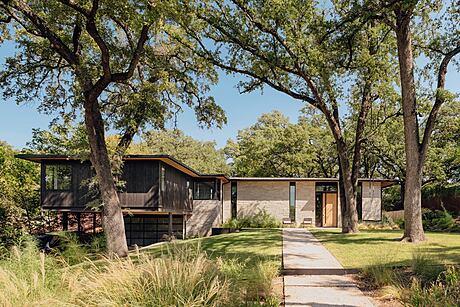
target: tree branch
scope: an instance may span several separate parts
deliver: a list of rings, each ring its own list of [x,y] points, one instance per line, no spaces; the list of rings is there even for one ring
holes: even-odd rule
[[[422,141],[420,149],[422,158],[423,161],[426,157],[427,151],[429,145],[430,137],[434,128],[439,110],[444,102],[443,91],[445,87],[445,80],[446,78],[448,65],[452,58],[460,53],[460,42],[457,47],[447,53],[443,58],[440,65],[438,72],[438,76],[435,102],[431,110],[425,127]]]

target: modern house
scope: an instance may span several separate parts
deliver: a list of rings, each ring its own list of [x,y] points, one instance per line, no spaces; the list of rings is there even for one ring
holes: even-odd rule
[[[261,210],[265,210],[285,223],[302,224],[324,227],[341,227],[340,197],[337,178],[270,178],[228,177],[223,174],[201,174],[168,155],[126,155],[124,159],[121,180],[124,184],[120,187],[119,196],[124,215],[127,240],[129,245],[148,245],[162,240],[164,236],[173,234],[180,238],[209,235],[212,228],[232,218],[254,214]],[[89,183],[95,174],[90,162],[81,160],[76,156],[20,154],[15,157],[41,163],[41,204],[43,209],[62,212],[63,229],[66,227],[68,213],[95,212],[90,206],[98,196],[90,190]],[[382,221],[381,196],[382,189],[393,184],[392,180],[378,179],[359,179],[358,212],[361,220],[375,222]]]

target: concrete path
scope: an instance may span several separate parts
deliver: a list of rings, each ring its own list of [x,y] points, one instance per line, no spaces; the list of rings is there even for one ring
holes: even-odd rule
[[[357,287],[350,277],[346,276],[346,272],[339,262],[307,229],[284,228],[283,231],[283,256],[284,278],[285,306],[310,306],[319,307],[342,306],[374,306],[370,300]]]

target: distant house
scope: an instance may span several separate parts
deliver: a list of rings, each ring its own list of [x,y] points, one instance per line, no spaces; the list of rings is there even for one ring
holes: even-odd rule
[[[228,177],[223,174],[201,174],[168,155],[126,155],[124,159],[123,170],[121,178],[125,185],[118,191],[123,212],[128,245],[136,244],[142,246],[160,241],[167,235],[173,234],[180,238],[209,235],[212,228],[232,218],[254,214],[263,209],[285,223],[302,224],[324,227],[341,227],[340,201],[337,178],[268,178]],[[96,199],[94,193],[90,193],[88,182],[95,175],[89,161],[82,161],[76,156],[19,154],[15,157],[41,163],[41,204],[43,209],[57,211],[63,214],[63,228],[67,227],[67,213],[95,212],[87,205]],[[382,215],[381,202],[381,193],[383,188],[392,184],[392,180],[376,179],[359,179],[358,208],[360,220],[377,222],[381,220]]]

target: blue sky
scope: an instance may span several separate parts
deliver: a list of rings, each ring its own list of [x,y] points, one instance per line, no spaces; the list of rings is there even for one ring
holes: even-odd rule
[[[219,83],[211,89],[210,95],[214,97],[217,103],[227,112],[228,124],[222,128],[203,129],[198,127],[193,110],[184,107],[184,112],[178,116],[178,128],[182,129],[185,133],[199,140],[215,140],[219,148],[223,147],[229,138],[235,138],[239,130],[252,125],[261,114],[275,110],[279,110],[289,117],[292,121],[296,121],[300,110],[304,104],[287,96],[269,88],[248,94],[239,94],[236,86],[241,79],[238,77],[221,73]],[[37,111],[39,101],[32,101],[24,105],[18,105],[12,100],[0,100],[0,139],[7,142],[18,149],[22,148],[31,140],[33,128],[46,129],[54,117],[41,114]],[[0,47],[0,64],[4,63],[5,56],[9,56],[14,52],[12,44],[6,43]],[[172,121],[167,127],[173,127]]]
[[[291,121],[296,122],[300,110],[304,104],[286,95],[266,87],[263,92],[259,91],[247,94],[239,94],[236,85],[241,77],[221,73],[219,84],[213,87],[210,94],[215,98],[216,102],[222,106],[227,113],[228,123],[221,129],[200,129],[196,122],[194,112],[187,108],[178,118],[178,128],[182,129],[186,134],[200,140],[215,140],[219,148],[223,147],[229,138],[235,138],[239,130],[252,125],[261,114],[276,110],[280,111],[289,117]],[[18,149],[23,148],[27,142],[31,140],[33,128],[46,129],[53,116],[42,115],[37,111],[38,101],[32,101],[24,105],[16,105],[14,101],[2,101],[0,103],[0,139],[7,142]],[[451,64],[447,79],[447,89],[460,93],[460,73],[456,72]],[[0,64],[2,64],[6,55],[12,55],[12,44],[4,44],[0,49]],[[167,127],[173,127],[171,122]]]

